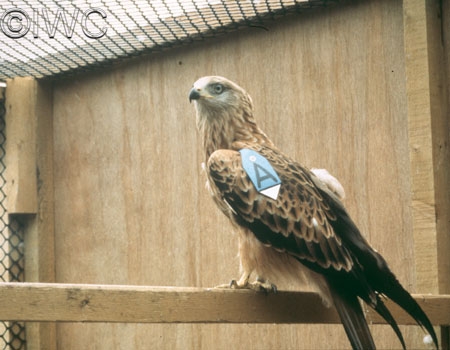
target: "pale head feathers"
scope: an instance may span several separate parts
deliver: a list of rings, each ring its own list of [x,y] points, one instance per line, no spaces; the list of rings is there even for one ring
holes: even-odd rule
[[[190,100],[194,100],[197,113],[197,122],[202,123],[204,118],[209,118],[211,122],[212,120],[219,117],[225,112],[230,113],[240,110],[247,114],[252,114],[253,107],[251,97],[239,86],[226,78],[218,76],[206,76],[199,79],[194,83],[189,96]]]
[[[231,149],[234,142],[244,141],[251,142],[257,142],[263,144],[273,145],[261,129],[256,124],[253,114],[253,108],[252,99],[245,90],[233,82],[223,77],[217,76],[205,76],[195,82],[190,92],[189,97],[190,101],[194,101],[196,110],[197,127],[202,134],[207,158],[217,149]]]

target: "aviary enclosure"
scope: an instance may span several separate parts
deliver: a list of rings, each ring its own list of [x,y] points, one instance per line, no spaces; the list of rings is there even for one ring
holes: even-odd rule
[[[0,64],[1,93],[0,202],[1,211],[0,320],[4,320],[0,342],[5,349],[325,349],[349,349],[349,343],[333,309],[325,309],[316,295],[279,285],[280,293],[268,296],[246,291],[220,291],[208,289],[238,277],[237,243],[228,220],[214,208],[204,185],[200,139],[196,131],[194,111],[186,97],[193,82],[202,75],[223,75],[237,82],[252,95],[259,123],[281,149],[307,166],[326,168],[342,182],[347,194],[345,206],[373,246],[382,253],[404,286],[414,294],[439,332],[443,348],[449,347],[450,303],[450,213],[449,96],[450,1],[392,1],[208,1],[180,0],[176,1],[111,1],[58,3],[5,1],[1,3]],[[422,330],[390,303],[410,349],[428,349]],[[399,348],[394,332],[369,310],[367,314],[378,348]]]

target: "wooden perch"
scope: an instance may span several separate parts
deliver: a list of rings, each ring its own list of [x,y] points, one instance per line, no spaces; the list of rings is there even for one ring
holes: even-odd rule
[[[244,290],[205,289],[197,288],[100,285],[30,283],[1,283],[0,288],[0,321],[32,321],[43,322],[52,321],[75,322],[174,323],[303,323],[320,324],[339,323],[339,319],[334,309],[324,307],[318,295],[307,292],[292,292],[280,291],[276,294],[267,294]],[[434,325],[450,325],[450,295],[414,295],[415,298],[430,318]],[[416,324],[413,320],[391,302],[387,302],[399,324],[409,325]],[[366,316],[371,323],[384,323],[384,321],[370,310]]]

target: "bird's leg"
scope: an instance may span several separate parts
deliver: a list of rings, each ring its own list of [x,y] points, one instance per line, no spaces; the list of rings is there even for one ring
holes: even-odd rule
[[[247,273],[243,273],[241,277],[238,281],[234,280],[231,281],[230,286],[231,288],[236,289],[249,289],[249,285],[250,285],[248,281],[250,276],[251,275]]]

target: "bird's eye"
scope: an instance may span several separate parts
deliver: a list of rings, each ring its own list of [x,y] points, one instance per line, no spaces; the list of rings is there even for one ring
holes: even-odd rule
[[[213,87],[215,93],[218,94],[222,93],[224,89],[223,85],[219,84],[215,84]]]

